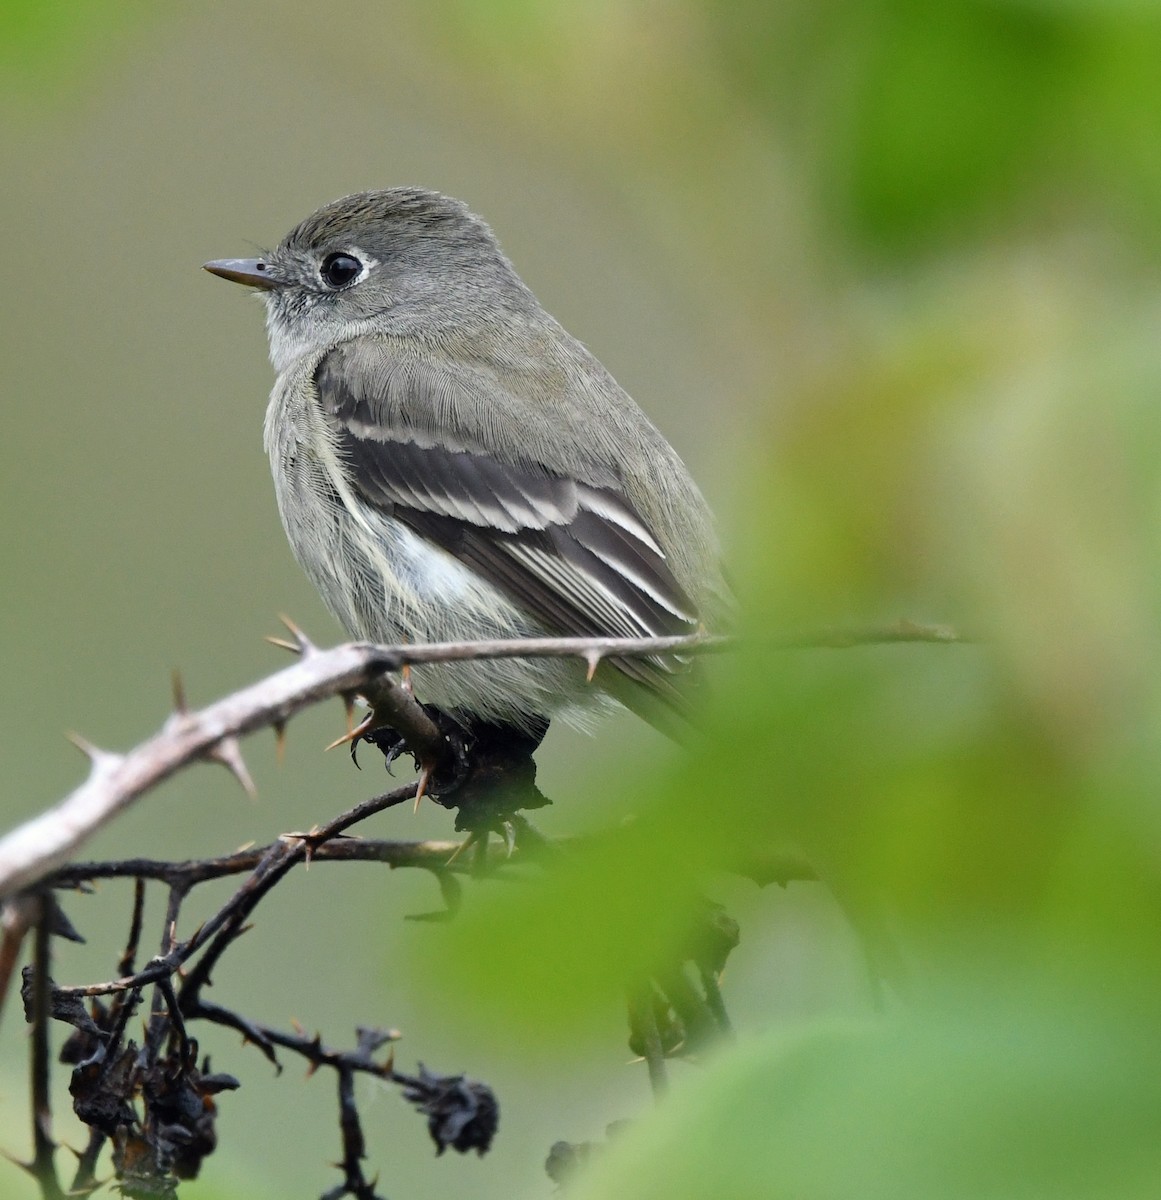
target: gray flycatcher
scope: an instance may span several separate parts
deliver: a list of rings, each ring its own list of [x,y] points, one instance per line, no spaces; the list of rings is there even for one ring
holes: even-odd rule
[[[460,201],[421,188],[401,187],[351,195],[318,209],[261,258],[209,262],[206,271],[259,290],[266,304],[270,355],[277,377],[266,414],[265,436],[280,514],[294,554],[350,636],[385,643],[561,636],[663,636],[717,628],[728,603],[710,511],[679,456],[595,357],[545,311],[505,257],[489,227]],[[411,675],[416,697],[461,723],[483,722],[541,735],[551,716],[579,723],[614,696],[665,728],[683,705],[689,666],[670,655],[603,662],[592,684],[578,659],[515,659],[418,666]]]

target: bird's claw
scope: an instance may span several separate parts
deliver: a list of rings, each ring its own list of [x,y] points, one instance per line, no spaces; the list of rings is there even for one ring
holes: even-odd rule
[[[349,749],[352,760],[358,768],[357,749],[363,741],[372,745],[383,753],[385,761],[385,767],[390,774],[392,764],[407,751],[406,742],[400,734],[389,726],[368,727],[369,719],[354,731],[354,735],[350,739]]]

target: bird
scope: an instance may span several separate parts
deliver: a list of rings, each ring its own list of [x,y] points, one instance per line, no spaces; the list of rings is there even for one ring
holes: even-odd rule
[[[352,638],[390,644],[563,636],[632,638],[719,630],[731,606],[711,511],[678,453],[593,354],[548,314],[505,255],[490,227],[460,200],[425,188],[402,186],[347,195],[316,210],[258,258],[207,261],[207,272],[255,290],[265,302],[270,359],[276,375],[263,428],[278,508],[292,551],[336,619]],[[554,717],[585,728],[607,709],[625,704],[668,733],[684,726],[694,672],[686,659],[659,655],[602,660],[593,679],[581,660],[532,658],[415,665],[409,679],[416,698],[464,730],[487,725],[539,738]]]

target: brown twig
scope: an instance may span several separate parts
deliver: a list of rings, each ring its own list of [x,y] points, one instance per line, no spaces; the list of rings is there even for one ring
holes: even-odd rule
[[[388,727],[398,734],[424,770],[434,772],[455,760],[452,749],[438,725],[404,684],[392,675],[383,675],[366,692],[365,697],[371,707],[371,715],[368,721],[370,729]]]
[[[56,1144],[52,1135],[52,1120],[50,1074],[51,1050],[49,1036],[52,982],[51,977],[51,904],[43,898],[40,903],[41,911],[34,930],[33,962],[29,972],[32,1037],[30,1060],[32,1112],[33,1158],[28,1169],[39,1185],[43,1200],[64,1200],[65,1195],[58,1179],[55,1163]]]
[[[29,893],[14,896],[0,904],[0,1016],[5,1009],[11,982],[21,958],[21,953],[26,935],[35,925],[41,909],[41,900],[37,895]]]
[[[220,909],[184,941],[176,942],[168,952],[159,955],[134,974],[97,984],[56,988],[56,995],[64,997],[90,997],[130,991],[153,984],[170,976],[213,939],[218,939],[187,977],[182,993],[204,985],[213,964],[264,895],[293,866],[306,860],[315,845],[321,844],[374,813],[413,799],[416,785],[409,784],[389,793],[362,802],[319,829],[306,833],[285,835],[267,849],[245,882]]]
[[[172,885],[183,884],[189,888],[210,880],[252,871],[271,849],[271,843],[215,858],[179,861],[140,859],[74,863],[62,868],[46,878],[45,885],[57,888],[72,888],[101,879],[124,878],[161,881]],[[465,865],[449,864],[448,859],[462,844],[455,840],[402,841],[355,838],[348,838],[316,846],[311,853],[311,863],[351,861],[379,862],[391,867],[416,867],[435,871],[443,869],[466,871]]]
[[[439,1148],[486,1151],[496,1130],[497,1103],[489,1087],[454,1076],[395,1074],[393,1056],[376,1062],[375,1053],[399,1033],[361,1028],[353,1051],[332,1050],[319,1037],[275,1029],[202,997],[214,966],[245,930],[255,907],[293,866],[326,853],[328,846],[342,847],[348,859],[357,839],[330,841],[373,814],[413,798],[415,783],[364,801],[310,832],[287,834],[266,848],[204,862],[159,863],[151,860],[70,866],[51,882],[57,886],[83,886],[95,878],[134,877],[135,883],[130,935],[117,963],[126,974],[105,984],[56,988],[48,976],[47,959],[38,956],[39,970],[27,972],[26,999],[41,1035],[33,1039],[33,1109],[40,1115],[33,1169],[48,1200],[64,1200],[55,1178],[47,1105],[48,1056],[47,1029],[50,1016],[76,1026],[65,1060],[76,1064],[71,1087],[79,1116],[90,1128],[89,1144],[82,1154],[75,1185],[80,1195],[92,1190],[98,1157],[112,1137],[114,1170],[127,1189],[171,1180],[199,1162],[216,1145],[214,1094],[239,1086],[234,1076],[209,1074],[208,1062],[199,1067],[197,1044],[187,1027],[198,1019],[236,1030],[280,1068],[276,1050],[289,1050],[316,1067],[332,1068],[338,1073],[343,1182],[328,1195],[374,1200],[376,1184],[362,1173],[364,1145],[353,1085],[355,1073],[365,1072],[395,1083],[428,1120],[428,1130]],[[183,900],[197,884],[249,869],[247,878],[209,920],[184,941],[177,936]],[[146,876],[168,887],[159,954],[139,970],[133,970],[140,936]],[[368,857],[430,869],[448,891],[447,859],[457,843],[381,844]],[[148,985],[153,985],[153,1003],[143,1047],[122,1041],[127,1019]],[[38,929],[68,935],[72,927],[46,891]],[[85,1009],[81,999],[112,994],[112,1004]]]
[[[176,861],[138,858],[72,863],[45,877],[44,886],[61,889],[77,888],[102,879],[152,880],[190,888],[207,881],[253,871],[276,844],[265,844],[215,858]],[[439,877],[451,874],[472,874],[479,866],[474,856],[464,852],[474,841],[471,836],[464,841],[441,839],[413,841],[349,837],[315,846],[310,853],[310,863],[378,862],[393,868],[417,868],[427,870]],[[580,848],[587,839],[569,836],[547,839],[519,814],[512,819],[519,848],[488,845],[486,873],[494,879],[500,870]],[[763,886],[818,880],[817,872],[803,856],[789,851],[756,851],[733,867],[736,873]]]

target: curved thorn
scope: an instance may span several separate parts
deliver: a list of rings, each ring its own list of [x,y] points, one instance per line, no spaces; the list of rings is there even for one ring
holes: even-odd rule
[[[257,789],[243,759],[238,741],[233,737],[226,737],[219,742],[206,754],[209,759],[219,763],[228,769],[251,799],[257,799]]]
[[[366,733],[374,727],[374,713],[367,716],[358,726],[354,727],[325,747],[325,752],[349,743],[353,745]]]
[[[83,753],[90,762],[94,770],[108,770],[120,764],[124,759],[123,755],[101,749],[74,731],[68,731],[64,736],[79,750]]]
[[[415,801],[413,812],[418,813],[421,800],[427,792],[428,787],[434,774],[433,768],[427,766],[423,766],[420,771],[416,790]]]

